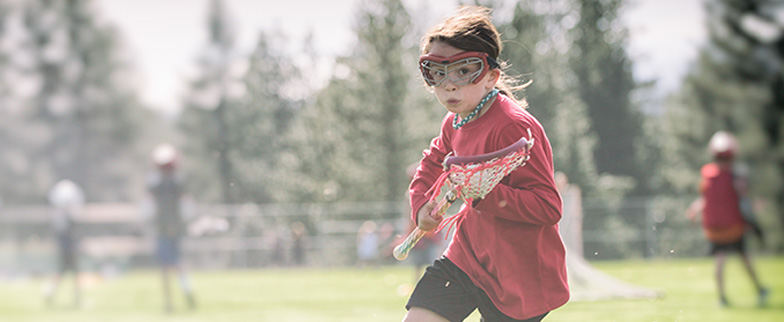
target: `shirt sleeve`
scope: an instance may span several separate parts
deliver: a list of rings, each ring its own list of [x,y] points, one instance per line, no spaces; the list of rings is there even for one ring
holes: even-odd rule
[[[474,206],[482,215],[486,214],[513,221],[537,225],[553,225],[558,223],[562,215],[562,201],[554,182],[553,171],[552,151],[548,140],[541,127],[531,125],[530,129],[534,142],[530,158],[525,165],[517,169],[505,178],[489,193],[482,200],[474,202]],[[522,123],[511,126],[503,130],[499,136],[499,141],[509,145],[524,136],[530,140],[527,125]]]
[[[428,193],[432,186],[443,172],[443,167],[442,162],[451,149],[445,141],[442,134],[439,136],[433,139],[428,149],[423,151],[423,157],[415,173],[409,188],[411,216],[415,223],[417,222],[417,214],[420,208],[432,197],[432,193]]]

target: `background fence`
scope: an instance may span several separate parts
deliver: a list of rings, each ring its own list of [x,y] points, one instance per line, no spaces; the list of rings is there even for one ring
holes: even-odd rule
[[[356,259],[357,232],[364,221],[371,220],[376,222],[382,246],[391,246],[395,237],[406,234],[409,222],[406,202],[367,202],[359,203],[240,205],[195,205],[189,220],[189,233],[184,242],[184,256],[189,267],[200,269],[219,269],[294,266],[317,266],[324,267],[354,265]],[[703,241],[699,226],[688,222],[683,213],[687,199],[638,198],[610,207],[584,200],[582,237],[584,255],[588,260],[639,257],[701,256],[707,253],[707,244]],[[81,237],[82,265],[85,269],[108,273],[129,268],[153,265],[154,231],[141,206],[134,204],[89,204],[77,218],[77,230]],[[44,206],[4,208],[0,212],[0,272],[7,274],[36,274],[50,271],[55,265],[55,245],[49,221],[51,208]],[[383,263],[397,263],[388,258]]]

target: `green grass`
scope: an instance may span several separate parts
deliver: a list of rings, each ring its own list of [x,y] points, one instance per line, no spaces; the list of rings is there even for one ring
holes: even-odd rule
[[[181,296],[177,296],[174,314],[167,315],[162,312],[159,278],[154,271],[137,271],[112,280],[91,280],[86,283],[83,305],[77,309],[70,307],[70,287],[66,283],[61,289],[54,307],[45,308],[42,295],[44,280],[0,282],[0,321],[80,321],[233,321],[306,321],[319,322],[400,321],[405,313],[403,306],[407,299],[407,291],[414,282],[412,269],[400,266],[377,269],[318,269],[197,272],[192,273],[192,283],[197,293],[199,306],[196,311],[187,311]],[[717,304],[713,276],[713,263],[711,259],[644,261],[618,261],[593,263],[596,267],[621,279],[663,291],[664,297],[653,300],[618,300],[594,302],[572,302],[552,312],[545,320],[549,322],[570,321],[784,321],[784,258],[761,258],[756,260],[756,265],[763,280],[772,290],[769,307],[757,308],[754,291],[738,260],[734,258],[727,263],[727,287],[730,291],[731,308],[720,308]],[[466,321],[473,322],[480,320],[475,313]]]
[[[547,322],[566,321],[675,321],[680,322],[695,321],[784,321],[784,258],[763,258],[755,259],[755,267],[763,283],[771,289],[768,306],[764,308],[757,307],[757,295],[752,283],[737,256],[727,260],[725,268],[725,285],[731,306],[727,308],[720,308],[714,278],[714,264],[712,259],[667,260],[663,261],[623,261],[594,263],[594,266],[615,277],[640,285],[664,291],[664,297],[653,300],[604,301],[596,302],[572,302],[553,312]]]

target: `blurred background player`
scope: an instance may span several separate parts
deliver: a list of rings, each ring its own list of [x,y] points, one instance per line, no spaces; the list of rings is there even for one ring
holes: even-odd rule
[[[51,306],[60,283],[66,272],[72,272],[74,283],[74,306],[78,307],[81,302],[80,280],[78,262],[79,250],[79,241],[75,225],[75,215],[80,212],[85,202],[84,192],[78,185],[69,180],[61,180],[54,185],[49,194],[48,198],[53,208],[52,217],[52,226],[56,236],[58,255],[58,267],[51,284],[47,287],[45,296],[47,305]]]
[[[307,234],[307,230],[304,223],[300,221],[296,221],[291,224],[291,266],[304,266],[306,263]]]
[[[154,221],[157,234],[156,255],[161,269],[164,300],[164,308],[166,312],[172,312],[172,301],[170,289],[170,277],[173,272],[177,272],[180,286],[186,298],[187,303],[190,309],[194,309],[196,305],[192,289],[185,269],[180,260],[180,241],[186,231],[186,224],[183,218],[182,205],[184,194],[184,188],[181,177],[176,172],[179,159],[177,150],[170,144],[161,144],[153,150],[152,159],[156,171],[149,177],[148,188],[155,206],[155,214]]]
[[[370,265],[374,266],[378,266],[379,262],[380,248],[380,238],[377,229],[377,224],[373,221],[367,219],[360,227],[357,234],[357,263],[358,267],[363,268]]]
[[[766,305],[769,290],[762,286],[747,253],[744,241],[744,235],[749,222],[743,215],[741,208],[741,196],[745,195],[745,191],[739,191],[733,169],[737,148],[737,144],[733,135],[721,131],[714,134],[709,143],[709,148],[714,160],[701,168],[701,180],[699,186],[701,197],[694,201],[687,211],[687,215],[691,220],[696,222],[698,215],[702,213],[702,224],[704,235],[710,243],[710,254],[716,257],[716,280],[719,296],[720,306],[729,306],[726,295],[723,278],[724,264],[728,253],[736,252],[740,254],[745,267],[758,293],[758,301],[760,306]]]

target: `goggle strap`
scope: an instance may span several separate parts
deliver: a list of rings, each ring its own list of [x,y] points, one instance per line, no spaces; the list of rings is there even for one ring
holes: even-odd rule
[[[488,55],[487,54],[486,58],[488,65],[489,69],[495,69],[500,67],[500,66],[496,59]]]

